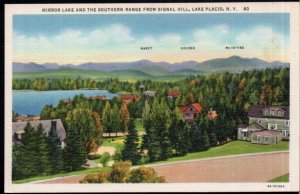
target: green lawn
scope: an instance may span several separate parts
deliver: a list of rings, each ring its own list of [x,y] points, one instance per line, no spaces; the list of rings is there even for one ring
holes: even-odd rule
[[[271,180],[268,182],[289,182],[289,174],[288,174],[281,176]]]
[[[288,150],[289,148],[289,143],[285,141],[280,142],[276,145],[271,145],[251,144],[250,142],[242,141],[233,141],[224,145],[216,147],[210,148],[209,150],[200,152],[190,153],[185,156],[180,157],[176,157],[170,158],[164,161],[155,162],[155,164],[158,163],[172,162],[179,161],[195,159],[209,158],[214,157],[225,156],[241,154],[257,153],[262,152],[268,152],[277,151]]]
[[[30,182],[35,181],[49,179],[51,178],[62,177],[73,175],[86,174],[96,173],[100,171],[110,170],[110,167],[103,167],[101,168],[96,168],[86,169],[70,172],[66,173],[62,173],[53,175],[45,176],[38,176],[25,179],[13,181],[13,184],[18,184]]]
[[[125,136],[123,137],[107,137],[103,138],[103,144],[101,145],[105,146],[109,146],[117,148],[116,149],[116,151],[120,151],[123,147],[125,138]]]
[[[138,132],[143,131],[145,131],[145,129],[142,123],[141,124],[141,120],[137,119],[135,121],[134,119],[135,128]]]

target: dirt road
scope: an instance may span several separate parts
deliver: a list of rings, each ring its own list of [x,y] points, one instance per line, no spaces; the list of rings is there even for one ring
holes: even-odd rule
[[[251,155],[246,156],[232,157],[227,157],[220,159],[216,159],[202,160],[193,162],[173,164],[167,165],[157,166],[153,167],[157,173],[165,177],[168,183],[214,183],[237,182],[266,182],[274,178],[289,173],[289,166],[288,153],[277,153],[275,154]]]
[[[289,152],[279,152],[277,153],[252,154],[219,158],[213,158],[194,161],[189,161],[159,165],[149,165],[156,170],[158,174],[164,176],[167,182],[172,183],[208,183],[251,182],[266,182],[274,178],[285,174],[289,172]],[[59,178],[53,180],[41,181],[38,183],[56,183],[54,184],[78,183],[85,176],[83,175],[69,177]]]

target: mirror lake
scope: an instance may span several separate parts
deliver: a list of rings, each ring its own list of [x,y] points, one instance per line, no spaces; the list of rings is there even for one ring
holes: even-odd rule
[[[76,95],[82,94],[86,97],[95,96],[105,96],[109,99],[111,99],[116,96],[118,96],[118,94],[111,93],[106,90],[64,90],[42,91],[36,91],[30,90],[26,91],[22,90],[14,90],[12,91],[13,101],[13,108],[12,108],[14,112],[19,114],[20,115],[39,115],[44,107],[44,106],[48,104],[48,105],[57,106],[60,100],[69,98],[72,99]]]

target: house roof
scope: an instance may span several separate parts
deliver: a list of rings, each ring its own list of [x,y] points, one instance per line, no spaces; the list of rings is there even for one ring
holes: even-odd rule
[[[179,91],[169,91],[168,94],[168,96],[177,97],[181,94],[180,93]]]
[[[193,103],[193,104],[185,106],[183,106],[179,107],[180,111],[184,113],[199,113],[203,110],[202,109],[201,105],[197,103]],[[189,111],[188,109],[189,107],[192,107],[196,110],[194,111]]]
[[[275,130],[264,130],[260,131],[252,132],[252,135],[256,135],[267,136],[276,136],[280,134],[282,132]]]
[[[251,105],[251,106],[248,112],[248,117],[263,118],[268,118],[285,119],[289,119],[289,106],[274,106],[256,105]],[[284,111],[284,115],[283,117],[277,116],[267,116],[263,115],[263,110],[264,108],[268,108],[272,110],[277,110],[282,109]]]
[[[242,128],[243,129],[248,127],[248,124],[239,124],[238,123],[237,128]]]
[[[107,100],[107,96],[93,96],[89,97],[89,99],[94,100],[98,99],[99,100]]]
[[[265,130],[265,128],[256,122],[254,122],[250,124],[246,127],[252,126],[250,125],[254,125],[257,129],[264,130]]]
[[[69,103],[73,101],[70,99],[63,99],[63,101],[62,99],[63,103]]]
[[[29,121],[30,125],[36,130],[39,124],[41,123],[43,128],[44,128],[44,132],[45,132],[47,136],[51,128],[51,121],[56,121],[56,127],[58,135],[61,141],[65,140],[66,136],[66,132],[64,127],[60,119],[55,119],[51,120],[45,120],[33,121]],[[12,126],[13,136],[15,135],[13,134],[21,134],[25,132],[24,129],[26,126],[28,122],[13,122]]]
[[[203,111],[202,110],[202,109],[201,105],[197,103],[193,103],[192,106],[199,112]]]

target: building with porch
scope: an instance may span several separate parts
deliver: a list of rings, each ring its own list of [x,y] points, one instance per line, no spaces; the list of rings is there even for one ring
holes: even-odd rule
[[[257,137],[261,137],[258,132],[264,133],[264,137],[268,137],[267,139],[272,136],[273,140],[276,135],[277,139],[271,142],[267,141],[271,144],[274,142],[278,142],[284,139],[288,140],[290,135],[289,128],[290,121],[289,120],[289,106],[276,106],[256,105],[252,105],[248,112],[249,124],[242,124],[238,125],[238,139],[243,140],[254,142],[262,142],[254,140],[256,136]]]

